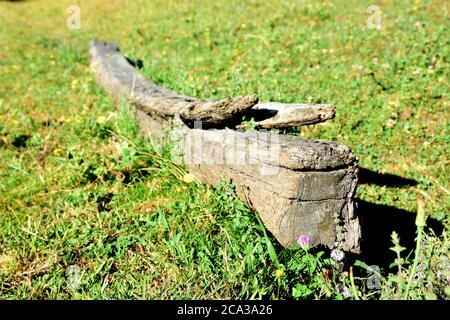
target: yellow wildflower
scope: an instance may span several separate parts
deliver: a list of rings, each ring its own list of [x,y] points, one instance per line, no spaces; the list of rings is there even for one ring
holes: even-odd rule
[[[275,272],[275,274],[277,278],[280,278],[284,275],[284,271],[280,269],[277,269]]]
[[[63,150],[60,148],[56,148],[53,150],[53,154],[56,155],[60,155],[61,154]]]
[[[182,177],[182,181],[186,183],[191,183],[195,181],[195,176],[191,175],[193,174],[188,173],[186,174]]]
[[[106,122],[106,117],[104,116],[99,116],[96,120],[96,121],[98,124],[102,124]]]

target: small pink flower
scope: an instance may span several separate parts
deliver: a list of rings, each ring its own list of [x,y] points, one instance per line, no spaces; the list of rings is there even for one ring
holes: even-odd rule
[[[304,249],[307,248],[310,244],[310,236],[308,235],[300,235],[297,241],[299,243],[300,247]]]

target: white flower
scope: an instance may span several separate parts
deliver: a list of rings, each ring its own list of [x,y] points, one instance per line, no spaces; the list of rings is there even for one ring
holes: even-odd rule
[[[345,287],[345,285],[342,289],[341,293],[345,299],[346,297],[347,299],[352,297],[351,293],[349,291],[348,287]]]
[[[340,262],[344,259],[345,255],[346,254],[342,251],[337,249],[333,249],[330,255],[332,259],[338,262]]]

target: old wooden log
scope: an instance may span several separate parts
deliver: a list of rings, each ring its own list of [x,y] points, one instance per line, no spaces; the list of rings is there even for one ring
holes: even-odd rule
[[[226,109],[231,100],[238,105],[238,110],[259,109],[265,110],[280,109],[259,122],[260,126],[270,128],[287,126],[290,120],[284,116],[293,110],[296,115],[315,113],[317,118],[332,118],[336,110],[333,106],[325,105],[314,111],[312,106],[272,104],[258,105],[255,96],[251,96],[214,101],[199,101],[200,107],[188,117],[183,112],[196,109],[196,99],[182,96],[170,90],[158,86],[138,73],[120,53],[115,44],[93,40],[90,51],[91,68],[99,84],[105,88],[116,104],[123,94],[127,95],[135,108],[134,112],[137,122],[145,136],[150,135],[154,141],[162,142],[171,139],[177,150],[173,155],[179,155],[190,171],[202,181],[213,185],[221,179],[227,179],[233,183],[240,198],[255,208],[268,229],[283,246],[290,247],[301,234],[309,234],[313,245],[324,245],[332,249],[338,245],[347,251],[360,252],[360,224],[354,208],[353,197],[356,191],[358,166],[356,158],[348,148],[342,144],[294,136],[274,134],[265,131],[247,132],[225,128],[204,130],[201,120],[211,124],[211,119],[203,116],[205,110]],[[229,122],[234,116],[220,117],[220,111],[215,110],[219,120],[216,124]],[[315,123],[311,116],[306,116],[307,121],[301,122],[298,115],[292,124]],[[280,112],[281,108],[291,110]]]
[[[285,128],[295,126],[313,124],[325,121],[334,118],[336,109],[334,105],[328,104],[311,105],[307,104],[290,104],[270,102],[262,102],[255,105],[248,113],[247,117],[252,118],[262,118],[262,120],[255,122],[257,127],[269,129],[276,128]],[[242,127],[242,125],[237,125],[238,129]],[[264,117],[265,114],[271,116]]]

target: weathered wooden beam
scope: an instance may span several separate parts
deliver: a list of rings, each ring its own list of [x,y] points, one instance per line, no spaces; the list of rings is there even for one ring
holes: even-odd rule
[[[142,133],[159,142],[172,140],[178,148],[179,155],[190,171],[202,181],[213,185],[222,179],[227,179],[233,183],[240,198],[255,208],[266,226],[283,246],[290,247],[300,234],[307,234],[311,237],[313,245],[323,245],[332,248],[339,244],[345,251],[359,252],[360,234],[359,220],[355,212],[353,198],[356,189],[358,168],[356,158],[348,148],[342,144],[294,136],[280,135],[262,131],[256,132],[245,132],[227,129],[212,129],[206,130],[197,126],[203,122],[186,123],[181,112],[186,105],[177,93],[158,86],[138,73],[120,53],[116,45],[96,41],[91,44],[90,54],[91,68],[99,84],[105,88],[112,98],[117,103],[123,94],[127,94],[135,107],[134,114]],[[281,124],[289,120],[285,118],[286,113],[280,112],[283,107],[276,104],[266,105],[255,106],[262,109],[279,108],[279,120],[272,120]],[[288,105],[287,109],[306,110],[311,108],[298,105]],[[324,113],[331,110],[334,117],[334,108],[326,107]],[[171,105],[166,102],[172,99],[179,101]],[[254,102],[250,97],[243,100]]]
[[[200,121],[212,124],[220,124],[237,119],[242,119],[243,115],[258,102],[258,98],[256,94],[248,96],[236,97],[215,101],[197,101],[184,106],[180,111],[180,115],[182,119]]]
[[[173,116],[177,114],[186,122],[201,121],[212,125],[238,127],[244,115],[248,118],[254,117],[258,119],[256,126],[263,128],[283,128],[301,125],[312,124],[325,121],[333,118],[335,114],[335,107],[331,105],[288,104],[273,102],[258,103],[258,98],[256,94],[246,96],[225,98],[221,100],[203,100],[178,94],[177,92],[158,86],[152,81],[144,77],[130,64],[126,58],[120,54],[96,67],[100,69],[110,70],[113,79],[107,83],[106,89],[119,96],[125,94],[133,99],[136,106],[146,112],[163,116]],[[104,45],[99,41],[94,41],[97,54],[119,52],[118,47],[111,43]]]
[[[97,65],[93,65],[99,72],[99,81],[103,81],[104,73],[102,70],[109,70],[110,74],[109,81],[104,81],[108,91],[114,92],[116,98],[124,94],[131,97],[137,107],[148,113],[154,113],[163,116],[173,116],[180,113],[181,118],[187,120],[196,120],[216,124],[227,122],[236,118],[240,118],[259,101],[256,94],[248,96],[227,98],[220,100],[202,100],[186,96],[180,95],[174,91],[158,86],[152,81],[144,77],[130,64],[126,58],[119,54],[113,54],[120,52],[114,44],[94,41],[94,49],[98,55],[106,55],[110,54],[114,58],[108,59]]]
[[[334,118],[336,110],[335,106],[330,104],[320,104],[316,105],[304,104],[291,104],[272,102],[260,102],[253,107],[248,117],[263,118],[262,120],[256,122],[257,127],[269,129],[276,128],[280,129],[289,127],[313,124],[325,121]],[[242,128],[243,126],[239,124],[238,128]]]

